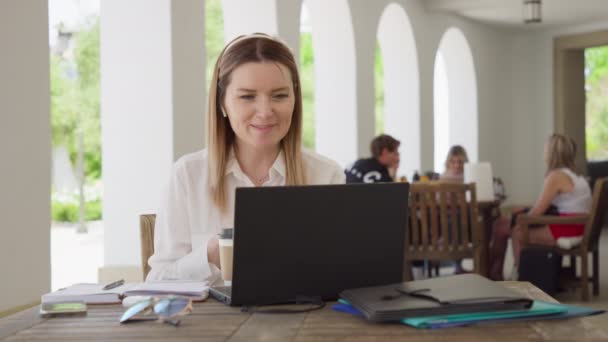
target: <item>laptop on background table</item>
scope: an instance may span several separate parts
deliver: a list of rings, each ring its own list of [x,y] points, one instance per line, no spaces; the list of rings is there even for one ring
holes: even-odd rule
[[[211,287],[210,294],[217,299],[232,306],[292,303],[300,296],[319,297],[325,300],[336,300],[340,292],[346,289],[402,282],[403,268],[404,236],[407,223],[409,183],[377,183],[371,184],[265,187],[240,188],[236,189],[233,270],[232,287]]]

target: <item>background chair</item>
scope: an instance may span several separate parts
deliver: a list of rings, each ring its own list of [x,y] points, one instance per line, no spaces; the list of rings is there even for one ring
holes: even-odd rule
[[[148,263],[148,259],[154,254],[154,230],[156,215],[154,214],[145,214],[140,216],[140,226],[141,248],[143,278],[145,282],[146,277],[150,270]]]
[[[593,192],[591,210],[589,215],[584,215],[568,217],[550,216],[533,216],[523,215],[517,220],[523,231],[523,236],[522,249],[527,246],[533,246],[528,241],[528,227],[532,224],[585,224],[584,236],[582,242],[577,246],[571,249],[563,249],[556,246],[554,249],[558,254],[570,256],[570,266],[564,270],[562,268],[562,273],[571,276],[567,280],[574,281],[574,286],[581,286],[582,290],[582,300],[586,302],[589,298],[589,290],[588,285],[591,280],[593,287],[593,293],[595,296],[599,295],[599,239],[602,228],[608,223],[606,219],[606,211],[608,211],[608,177],[596,180]],[[581,276],[577,277],[576,266],[576,257],[581,257]],[[592,253],[592,276],[588,275],[589,253]],[[571,285],[566,281],[564,285]]]
[[[404,275],[404,280],[413,280],[412,265],[415,260],[441,261],[446,260],[460,260],[464,258],[474,258],[474,272],[482,273],[484,269],[481,265],[482,261],[483,249],[487,248],[483,243],[483,232],[479,223],[478,207],[476,197],[475,184],[418,183],[413,183],[410,188],[409,212],[408,225],[405,236]]]

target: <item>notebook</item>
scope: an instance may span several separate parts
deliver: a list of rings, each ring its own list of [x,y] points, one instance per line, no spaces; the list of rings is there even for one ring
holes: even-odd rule
[[[533,305],[531,300],[490,280],[475,274],[465,274],[453,276],[379,286],[354,289],[344,291],[339,295],[364,315],[368,320],[380,322],[387,321],[398,321],[405,318],[480,312],[526,309]]]
[[[76,284],[60,290],[43,295],[41,298],[42,303],[68,302],[81,301],[90,304],[99,304],[120,303],[124,297],[131,296],[154,296],[177,295],[190,297],[196,300],[202,300],[208,297],[208,283],[196,281],[173,281],[157,281],[141,283],[128,283],[118,287],[108,290],[103,290],[104,284],[96,284],[86,283]]]

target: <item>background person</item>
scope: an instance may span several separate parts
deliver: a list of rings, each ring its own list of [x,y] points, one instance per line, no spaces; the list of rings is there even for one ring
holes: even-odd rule
[[[400,142],[391,136],[384,134],[376,137],[371,141],[370,148],[372,157],[357,160],[354,164],[345,171],[347,183],[365,183],[388,182],[394,182],[400,159],[399,148]]]

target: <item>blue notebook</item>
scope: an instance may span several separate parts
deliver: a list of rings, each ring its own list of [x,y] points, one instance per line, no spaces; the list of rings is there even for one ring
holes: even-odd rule
[[[520,310],[474,313],[436,316],[403,319],[401,322],[407,325],[418,328],[434,329],[450,327],[471,325],[482,323],[505,322],[536,320],[561,319],[586,316],[603,313],[605,311],[584,307],[554,303],[550,303],[539,301],[535,301],[532,307],[526,310]],[[346,301],[340,299],[338,303],[331,307],[335,310],[363,317],[363,314],[353,307]]]

